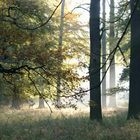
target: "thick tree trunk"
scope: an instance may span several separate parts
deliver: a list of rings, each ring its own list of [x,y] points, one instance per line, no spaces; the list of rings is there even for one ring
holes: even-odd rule
[[[139,41],[140,33],[140,1],[138,1],[137,5],[135,0],[131,0],[131,14],[134,9],[136,10],[132,16],[131,25],[131,50],[130,67],[130,87],[129,100],[129,104],[128,119],[132,118],[139,119],[140,119],[140,68],[139,64],[140,60],[140,39]],[[133,7],[137,6],[137,8],[136,9]]]
[[[104,76],[106,72],[106,30],[105,30],[104,30],[102,38],[102,67],[103,65],[102,72],[102,78],[104,78],[102,83],[102,107],[105,108],[106,108],[106,76],[104,77]],[[103,0],[102,6],[103,8],[103,16],[102,14],[103,18],[103,28],[105,29],[106,27],[105,21],[106,19],[106,12],[105,5],[106,7],[105,2],[105,0]]]
[[[14,87],[13,93],[12,96],[12,101],[11,108],[14,109],[20,109],[20,101],[19,92],[17,88],[18,87]]]
[[[110,39],[109,43],[110,51],[111,53],[115,47],[114,40],[115,36],[114,21],[113,23],[114,19],[114,0],[110,0],[110,37],[109,41]],[[111,63],[110,70],[110,88],[114,88],[115,86],[115,82],[116,78],[115,73],[115,56],[111,56],[110,59]],[[110,96],[109,103],[109,107],[114,107],[112,108],[116,107],[116,94],[114,94]]]
[[[100,0],[91,0],[90,11],[90,67],[89,71],[90,75],[90,119],[93,120],[100,120],[102,119],[101,106],[101,98],[100,81],[100,53],[101,49],[100,36]]]
[[[43,103],[45,103],[43,98],[40,96],[39,97],[39,104],[38,108],[45,108],[45,104]]]

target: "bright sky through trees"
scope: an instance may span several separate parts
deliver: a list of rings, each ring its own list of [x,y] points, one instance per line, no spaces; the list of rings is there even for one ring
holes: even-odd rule
[[[88,9],[89,5],[85,5],[83,4],[88,4],[91,2],[88,0],[77,0],[79,1],[71,0],[66,0],[66,4],[70,11],[72,11],[76,13],[80,14],[80,19],[79,17],[80,22],[83,22],[81,23],[86,24],[89,20],[89,12],[84,9]]]
[[[90,4],[90,0],[66,0],[66,4],[69,10],[72,11],[73,11],[74,8],[74,12],[78,13],[79,15],[80,13],[80,18],[79,18],[82,23],[85,24],[89,21],[89,15],[88,11],[84,10],[87,9],[88,9],[89,6],[83,4]],[[107,0],[106,3],[106,16],[108,20],[109,18],[109,12],[110,6],[109,8],[110,2],[110,0]],[[115,3],[116,7],[118,5],[120,0],[116,0]],[[102,6],[101,7],[101,14],[102,12]],[[82,6],[84,8],[79,8]],[[102,5],[102,1],[101,0],[101,5]]]

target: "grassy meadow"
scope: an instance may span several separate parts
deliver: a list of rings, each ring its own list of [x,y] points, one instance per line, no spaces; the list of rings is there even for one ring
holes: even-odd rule
[[[51,115],[49,110],[45,109],[31,109],[11,110],[6,107],[1,107],[0,112],[0,140],[140,140],[140,122],[135,120],[126,121],[126,112],[116,113],[116,111],[109,111],[104,113],[103,121],[99,123],[95,121],[90,121],[88,116],[88,112],[84,111],[66,110],[55,110]]]

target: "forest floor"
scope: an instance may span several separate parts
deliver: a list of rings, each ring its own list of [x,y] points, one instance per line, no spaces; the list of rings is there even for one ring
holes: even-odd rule
[[[56,110],[52,113],[47,109],[30,109],[12,110],[6,107],[1,107],[0,110],[0,140],[140,140],[140,121],[132,120],[126,121],[126,115],[127,117],[126,109],[118,108],[120,109],[115,110],[111,109],[105,110],[103,112],[104,116],[103,117],[103,121],[99,123],[99,122],[89,120],[89,115],[88,111],[68,109]]]

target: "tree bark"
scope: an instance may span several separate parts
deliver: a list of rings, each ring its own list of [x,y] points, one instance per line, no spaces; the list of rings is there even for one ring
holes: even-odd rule
[[[134,11],[133,16],[132,14],[131,27],[131,49],[130,66],[130,85],[129,98],[129,102],[128,119],[132,118],[139,119],[140,119],[140,68],[139,64],[140,58],[140,39],[139,41],[140,33],[140,1],[135,0],[131,0],[131,15],[133,11]],[[134,10],[135,9],[135,12]]]
[[[93,120],[98,120],[98,121],[102,119],[101,106],[101,98],[100,81],[100,55],[101,51],[100,34],[100,0],[91,0],[90,9],[90,66],[89,70],[90,76],[90,119]]]

